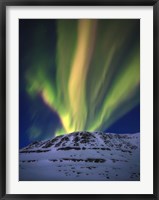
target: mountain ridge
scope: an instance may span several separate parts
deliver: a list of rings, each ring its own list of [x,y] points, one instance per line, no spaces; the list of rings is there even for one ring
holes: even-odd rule
[[[122,134],[82,131],[84,132],[74,132],[66,135],[58,136],[52,139],[44,141],[34,142],[27,146],[19,150],[20,160],[20,180],[25,180],[84,180],[139,180],[140,169],[140,133],[128,134]],[[43,172],[44,168],[48,168],[51,175],[51,177]],[[105,178],[106,177],[101,175],[107,173],[109,172],[109,179]],[[84,172],[91,168],[91,174]],[[115,168],[118,175],[114,177]],[[74,172],[78,172],[78,176],[74,176]],[[59,165],[61,169],[59,170]]]

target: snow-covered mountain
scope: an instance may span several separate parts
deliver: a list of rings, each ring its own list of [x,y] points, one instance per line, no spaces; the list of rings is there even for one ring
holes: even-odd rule
[[[35,142],[20,150],[19,157],[19,180],[43,180],[47,181],[51,180],[53,181],[60,180],[64,181],[68,180],[79,181],[89,180],[96,181],[140,181],[140,133],[130,134],[120,134],[97,132],[74,132],[69,134],[56,137],[50,140],[45,141]]]

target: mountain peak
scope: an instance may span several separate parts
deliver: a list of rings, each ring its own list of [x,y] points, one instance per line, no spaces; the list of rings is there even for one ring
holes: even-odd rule
[[[69,180],[73,181],[78,180],[92,180],[96,181],[98,180],[113,181],[117,180],[119,181],[136,180],[134,181],[140,180],[140,133],[132,134],[121,134],[98,132],[79,131],[68,134],[56,137],[49,140],[45,141],[34,142],[26,147],[20,150],[20,168],[20,180],[46,180],[44,181],[52,180],[50,181],[60,180],[64,181]]]

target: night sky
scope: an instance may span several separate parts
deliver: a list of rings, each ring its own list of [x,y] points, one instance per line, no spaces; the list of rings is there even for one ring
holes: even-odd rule
[[[20,19],[19,22],[19,142],[20,148],[34,141],[48,139],[58,135],[72,132],[85,130],[90,131],[102,131],[118,133],[132,133],[140,131],[140,21],[136,19],[119,19],[83,20],[67,19],[55,20],[49,19],[45,20],[39,19]]]

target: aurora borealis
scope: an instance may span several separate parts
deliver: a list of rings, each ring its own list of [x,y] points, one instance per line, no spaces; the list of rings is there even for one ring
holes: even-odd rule
[[[32,140],[43,138],[43,139],[66,133],[85,130],[90,131],[103,131],[109,129],[114,123],[139,105],[140,101],[140,21],[137,19],[83,19],[35,20],[29,20],[21,19],[19,22],[20,31],[19,72],[19,79],[20,87],[19,91],[20,97],[20,129],[26,129],[25,136]],[[19,133],[23,139],[22,133]]]

